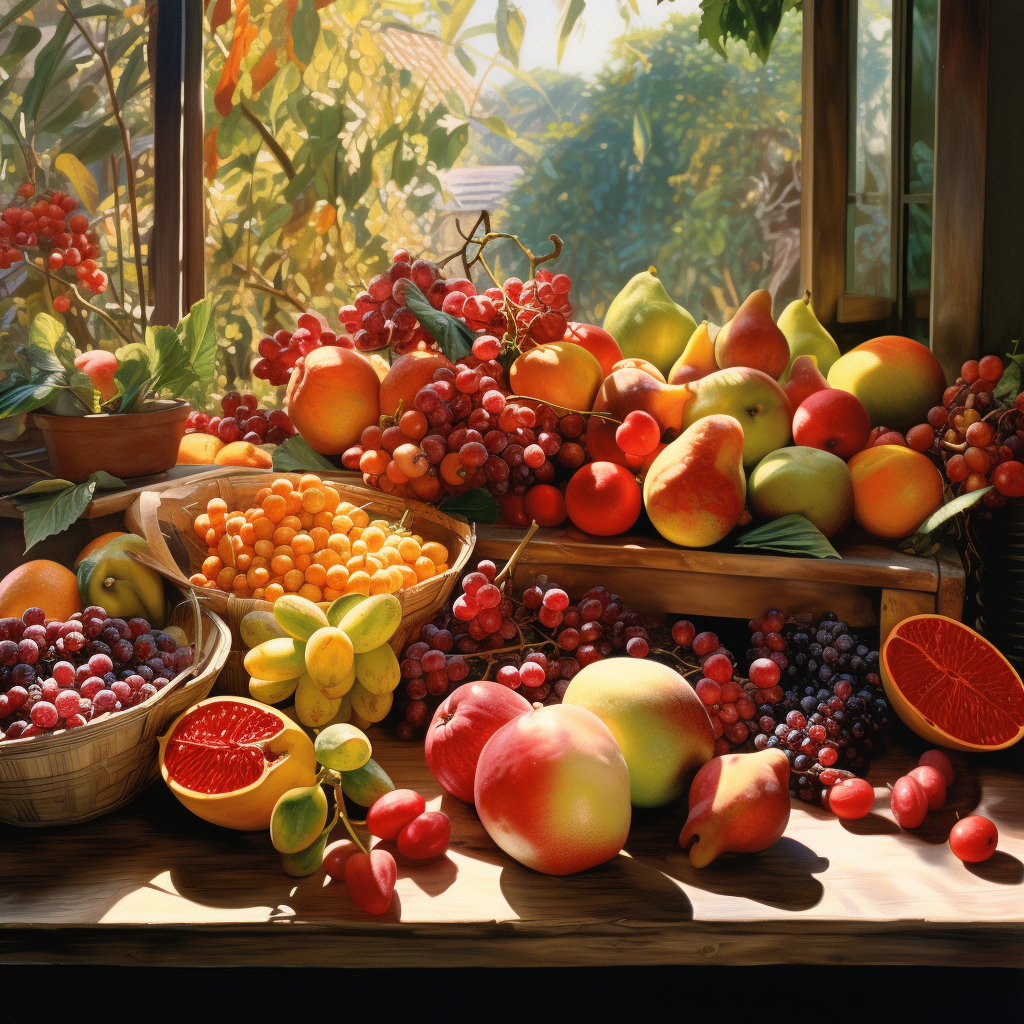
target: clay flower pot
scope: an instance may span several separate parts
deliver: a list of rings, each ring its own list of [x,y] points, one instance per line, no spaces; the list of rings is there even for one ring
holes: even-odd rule
[[[175,465],[190,408],[187,401],[156,400],[148,403],[144,411],[129,413],[107,413],[83,415],[56,415],[37,412],[33,414],[36,424],[41,431],[52,471],[56,477],[81,483],[94,472],[102,470],[120,478],[154,475],[168,470]]]

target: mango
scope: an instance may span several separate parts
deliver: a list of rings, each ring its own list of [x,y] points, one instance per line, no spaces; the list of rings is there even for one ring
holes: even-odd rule
[[[340,622],[339,628],[345,632],[351,641],[353,650],[356,654],[366,653],[380,646],[388,641],[401,623],[402,613],[401,602],[392,594],[381,594],[368,597],[350,610]]]
[[[252,698],[262,703],[271,705],[280,703],[287,699],[294,693],[298,683],[298,677],[282,680],[268,680],[250,677],[249,684],[249,693]]]
[[[332,828],[327,827],[313,843],[294,854],[280,854],[282,868],[289,877],[307,877],[319,870],[322,865],[326,844]]]
[[[372,751],[371,743],[364,732],[351,724],[330,724],[318,734],[314,746],[318,761],[326,767],[339,772],[354,771],[364,766],[370,759]]]
[[[311,601],[295,594],[285,594],[275,601],[273,614],[277,622],[286,633],[295,639],[307,642],[317,630],[329,625],[327,617],[323,610]]]
[[[353,712],[368,723],[375,723],[384,719],[390,710],[393,702],[393,692],[388,692],[377,694],[369,691],[358,682],[352,688],[350,695]]]
[[[299,678],[295,693],[294,709],[296,717],[302,725],[312,728],[322,728],[333,719],[340,709],[342,698],[331,699],[326,697],[307,674],[303,673]]]
[[[82,606],[96,605],[104,608],[110,616],[127,620],[134,617],[142,617],[158,628],[163,624],[165,603],[162,577],[158,572],[136,559],[136,555],[153,558],[145,539],[133,534],[127,534],[115,538],[82,560],[77,568],[77,580]]]
[[[270,833],[273,846],[279,853],[294,854],[311,845],[324,829],[327,820],[328,804],[326,796],[320,784],[309,787],[299,787],[285,792],[276,803],[271,816]]]
[[[369,692],[375,694],[390,693],[396,689],[401,679],[400,664],[392,648],[387,644],[383,644],[371,651],[355,656],[355,675],[361,685]]]
[[[305,668],[313,682],[326,694],[333,694],[339,697],[347,691],[346,681],[351,673],[353,666],[353,643],[347,634],[340,628],[325,626],[312,634],[306,646],[305,657]]]
[[[348,612],[357,605],[366,600],[368,596],[358,593],[353,593],[337,598],[329,607],[326,614],[329,625],[337,627]]]
[[[305,670],[305,644],[290,638],[275,638],[264,642],[246,653],[243,664],[245,669],[250,675],[262,680],[273,681],[283,681],[298,677]]]
[[[360,806],[369,807],[381,796],[394,790],[395,786],[388,775],[371,757],[363,766],[358,769],[341,773],[343,795]]]
[[[246,647],[251,649],[256,647],[268,640],[278,638],[285,638],[289,636],[276,620],[273,612],[261,610],[256,610],[245,615],[239,624],[239,632],[242,640]]]

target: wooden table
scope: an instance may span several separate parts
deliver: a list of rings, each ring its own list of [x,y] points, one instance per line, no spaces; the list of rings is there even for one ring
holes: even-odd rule
[[[625,852],[604,866],[564,879],[537,874],[513,862],[491,843],[471,808],[442,793],[426,767],[420,746],[374,735],[375,754],[399,786],[414,787],[453,818],[453,842],[448,857],[422,867],[400,860],[397,895],[390,913],[376,919],[357,911],[342,883],[328,882],[322,872],[300,881],[284,875],[266,834],[224,831],[192,817],[158,781],[132,804],[111,816],[64,830],[0,829],[0,963],[64,962],[171,965],[433,966],[816,963],[920,964],[1022,967],[1024,956],[1024,778],[961,758],[946,807],[913,833],[900,831],[889,814],[885,786],[914,764],[917,749],[905,744],[877,761],[869,776],[878,796],[873,814],[845,824],[823,811],[794,802],[787,834],[765,854],[723,858],[703,871],[692,869],[676,841],[683,818],[680,808],[636,814]],[[956,816],[974,812],[991,816],[1000,828],[999,850],[987,863],[967,867],[953,857],[945,840]]]

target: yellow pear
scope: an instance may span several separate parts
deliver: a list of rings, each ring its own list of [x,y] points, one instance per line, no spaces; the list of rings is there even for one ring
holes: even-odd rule
[[[678,384],[687,383],[712,373],[718,369],[714,354],[714,338],[720,329],[704,320],[695,330],[688,341],[683,352],[672,367],[667,378],[669,383]]]
[[[840,356],[840,351],[835,341],[818,320],[810,304],[811,291],[805,291],[804,299],[795,300],[788,305],[779,318],[777,325],[786,338],[790,351],[790,362],[778,382],[783,385],[788,382],[794,362],[800,355],[809,355],[814,357],[821,375],[826,377],[831,366]]]

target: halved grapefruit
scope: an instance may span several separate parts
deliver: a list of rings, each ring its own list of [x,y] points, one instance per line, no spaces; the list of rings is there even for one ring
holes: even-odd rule
[[[302,729],[275,709],[243,697],[215,697],[204,700],[178,717],[158,743],[161,775],[175,796],[196,815],[217,825],[242,830],[267,830],[276,801],[291,788],[314,786],[317,773],[314,745]]]
[[[885,642],[880,660],[883,685],[894,710],[907,726],[930,743],[965,751],[993,751],[1010,747],[1024,736],[1024,683],[1008,661],[995,647],[967,625],[936,613],[910,617],[897,624]]]

